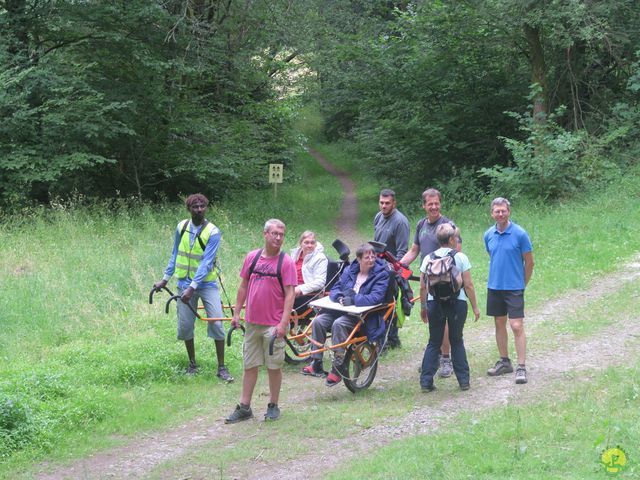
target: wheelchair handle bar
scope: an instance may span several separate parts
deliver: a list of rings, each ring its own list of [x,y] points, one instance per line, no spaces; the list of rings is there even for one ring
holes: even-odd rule
[[[153,295],[156,293],[162,291],[160,290],[165,290],[170,296],[174,295],[172,291],[170,290],[165,286],[158,289],[154,287],[150,290],[148,299],[149,303],[149,304],[153,304]]]
[[[171,302],[171,301],[175,300],[176,302],[181,299],[181,295],[172,295],[167,301],[165,307],[165,313],[169,314],[169,306]],[[182,302],[184,304],[188,306],[188,307],[194,314],[198,319],[201,319],[201,317],[195,309],[188,303]]]
[[[270,340],[268,352],[271,357],[274,353],[274,344],[278,337],[274,334],[271,338]],[[284,338],[287,344],[290,348],[295,356],[299,356],[299,354],[296,348],[295,347],[286,336]]]
[[[237,326],[231,326],[227,334],[227,338],[226,340],[227,346],[231,347],[231,339],[233,332],[237,329],[238,329],[242,330],[243,334],[243,336],[246,331],[245,327],[241,325]]]

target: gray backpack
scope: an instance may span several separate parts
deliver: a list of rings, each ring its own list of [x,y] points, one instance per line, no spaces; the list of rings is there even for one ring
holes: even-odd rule
[[[457,252],[451,249],[447,254],[442,257],[436,256],[434,252],[429,255],[426,267],[426,276],[428,280],[429,288],[429,292],[435,300],[442,302],[452,301],[458,298],[459,293],[463,286],[462,273],[456,264],[454,258]]]

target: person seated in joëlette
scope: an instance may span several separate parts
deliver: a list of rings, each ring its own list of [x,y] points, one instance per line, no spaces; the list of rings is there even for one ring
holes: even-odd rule
[[[326,281],[328,260],[324,252],[324,248],[321,243],[316,240],[316,236],[313,231],[307,230],[302,233],[298,241],[298,246],[291,250],[291,257],[295,262],[298,284],[295,288],[295,293],[294,310],[301,314],[307,307],[310,301],[314,300],[323,289]]]
[[[377,257],[373,247],[368,244],[362,244],[356,251],[356,260],[344,271],[339,280],[330,291],[330,299],[344,306],[374,306],[384,302],[388,288],[389,278],[389,271],[385,261]],[[331,330],[332,340],[333,345],[344,343],[359,321],[359,316],[339,311],[326,309],[316,316],[312,324],[312,339],[321,344],[325,343],[328,331]],[[385,334],[385,323],[382,312],[371,312],[366,316],[364,329],[369,341],[374,342],[381,340]],[[345,374],[343,363],[345,352],[344,348],[334,349],[334,362],[331,370],[328,374],[325,382],[327,386],[333,386],[339,383]],[[302,370],[303,374],[313,376],[323,376],[327,373],[322,368],[323,353],[314,353],[312,357],[312,362]]]

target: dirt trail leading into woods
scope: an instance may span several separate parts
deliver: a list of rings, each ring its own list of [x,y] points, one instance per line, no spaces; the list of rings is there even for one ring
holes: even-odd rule
[[[222,420],[226,410],[216,418],[209,416],[198,418],[177,428],[152,434],[145,434],[121,447],[114,448],[75,461],[69,465],[55,468],[43,463],[37,478],[51,480],[69,479],[144,478],[154,472],[154,477],[167,478],[226,478],[259,479],[282,478],[320,478],[322,473],[358,456],[369,453],[393,440],[418,434],[434,432],[455,414],[466,411],[481,414],[500,405],[526,403],[546,398],[550,395],[563,396],[562,390],[553,387],[564,381],[588,381],[590,372],[626,363],[629,357],[636,357],[640,344],[640,318],[619,318],[608,336],[600,331],[585,339],[575,340],[568,336],[562,342],[561,351],[529,352],[530,381],[526,386],[516,386],[511,375],[491,379],[479,371],[472,372],[472,389],[467,392],[446,393],[438,391],[420,396],[412,411],[400,418],[396,416],[381,420],[380,424],[345,439],[338,439],[314,448],[312,454],[281,462],[263,461],[259,455],[248,461],[227,466],[223,472],[213,472],[210,465],[200,465],[189,456],[198,450],[210,448],[213,442],[229,449],[251,436],[262,435],[262,425],[255,420],[231,426],[224,425]],[[594,282],[588,290],[571,291],[527,316],[529,334],[541,320],[573,314],[590,302],[613,293],[624,283],[640,279],[640,262],[625,265],[623,270]],[[284,414],[316,404],[318,398],[340,394],[326,389],[321,382],[286,372],[282,395]],[[393,364],[382,362],[372,388],[389,391],[402,382],[417,382],[416,359],[422,353],[416,350],[409,361]],[[353,184],[347,175],[327,163],[326,169],[337,176],[351,197],[342,201],[347,210],[342,212],[338,232],[345,241],[357,242],[357,233],[354,227],[357,214]],[[488,323],[465,338],[466,343],[477,351],[491,351],[495,349],[492,324]],[[253,395],[257,398],[263,395],[267,385],[261,385]],[[317,152],[309,151],[320,162],[325,161]]]
[[[357,230],[358,212],[357,200],[355,190],[355,185],[348,173],[336,167],[328,161],[317,151],[311,148],[307,148],[308,152],[313,156],[324,169],[338,180],[343,190],[343,198],[340,211],[336,221],[336,231],[339,239],[346,243],[353,251],[363,241],[358,234]]]

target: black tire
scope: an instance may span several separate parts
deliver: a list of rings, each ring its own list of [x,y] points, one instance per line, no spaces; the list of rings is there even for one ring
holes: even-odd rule
[[[307,356],[301,357],[294,352],[287,342],[285,345],[285,362],[292,365],[297,365],[309,362],[311,358]],[[311,350],[312,344],[308,339],[303,338],[299,341],[291,340],[291,342],[298,353],[303,353]],[[304,331],[310,323],[310,319],[306,319],[299,322],[296,329],[292,328],[289,333],[289,336],[295,336]]]
[[[345,385],[351,392],[356,393],[369,387],[372,383],[376,375],[378,362],[378,356],[377,347],[366,341],[356,345],[350,345],[347,350],[344,358],[345,372],[344,381]]]

